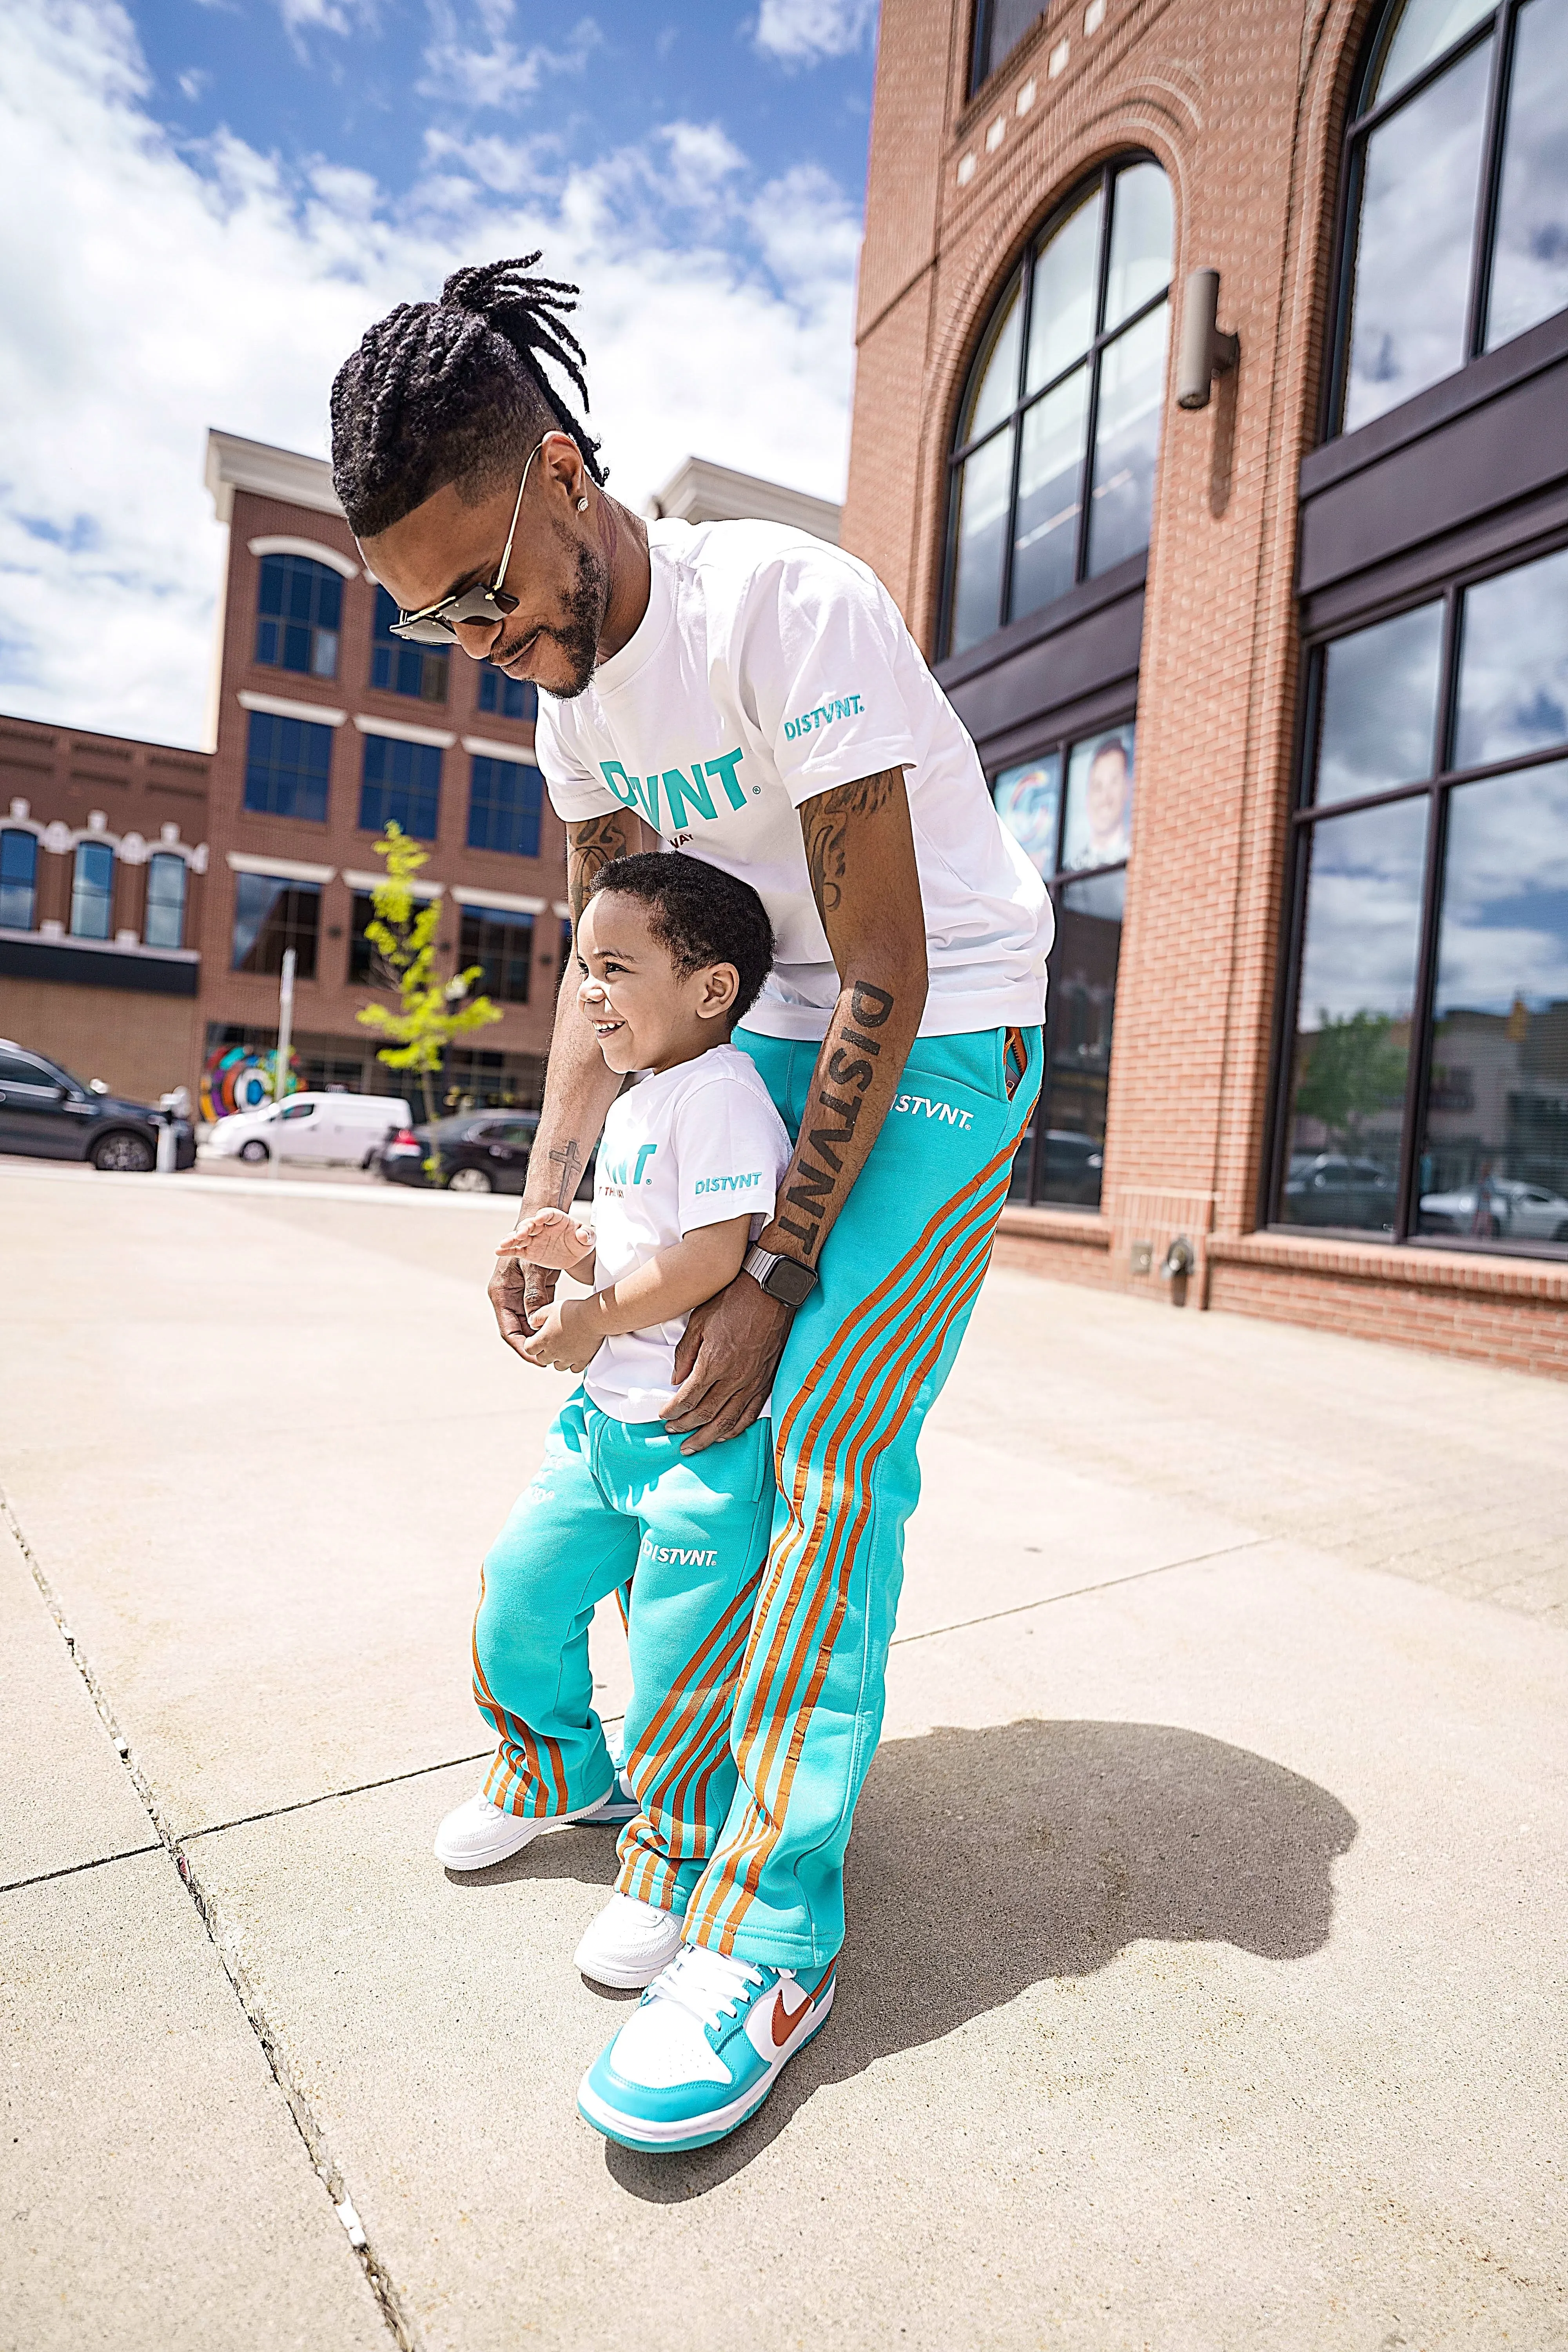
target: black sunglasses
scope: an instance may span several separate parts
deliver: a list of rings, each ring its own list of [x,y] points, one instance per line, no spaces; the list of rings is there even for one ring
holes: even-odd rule
[[[400,611],[397,621],[390,625],[393,635],[419,644],[443,646],[452,643],[458,625],[471,620],[496,624],[517,608],[520,599],[501,588],[510,563],[523,490],[533,461],[543,443],[540,441],[526,462],[514,505],[511,524],[494,582],[489,587],[475,587],[410,614]]]

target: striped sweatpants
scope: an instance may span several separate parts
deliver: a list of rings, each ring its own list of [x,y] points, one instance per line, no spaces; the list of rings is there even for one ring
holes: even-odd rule
[[[741,1671],[731,1738],[736,1780],[725,1823],[686,1908],[687,1939],[779,1967],[830,1960],[844,1939],[842,1871],[854,1806],[880,1732],[886,1659],[901,1582],[903,1527],[919,1496],[918,1433],[950,1370],[984,1272],[1015,1152],[1041,1080],[1041,1032],[1001,1029],[916,1041],[897,1099],[820,1257],[820,1284],[796,1316],[773,1388],[773,1446],[778,1490],[769,1554]],[[740,1028],[732,1041],[752,1056],[794,1139],[807,1108],[816,1049]]]
[[[729,1738],[736,1684],[766,1552],[774,1501],[768,1421],[689,1458],[660,1423],[624,1423],[605,1413],[580,1391],[564,1406],[547,1437],[544,1459],[486,1557],[473,1639],[474,1696],[500,1742],[484,1790],[494,1804],[521,1816],[557,1816],[590,1809],[610,1793],[616,1773],[593,1702],[587,1633],[596,1602],[631,1584],[627,1634],[635,1688],[625,1724],[626,1768],[641,1809],[621,1835],[619,1890],[666,1909],[681,1911],[715,1844],[737,1783]]]

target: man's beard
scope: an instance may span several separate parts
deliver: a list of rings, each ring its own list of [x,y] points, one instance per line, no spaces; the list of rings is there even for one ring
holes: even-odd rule
[[[564,601],[563,625],[542,628],[540,635],[557,644],[571,667],[570,683],[548,689],[554,699],[577,698],[589,686],[598,657],[598,648],[611,592],[611,577],[608,562],[596,546],[570,540],[570,534],[563,533],[575,548],[576,578]]]

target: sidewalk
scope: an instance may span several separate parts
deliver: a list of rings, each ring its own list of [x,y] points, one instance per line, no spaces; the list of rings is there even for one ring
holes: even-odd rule
[[[464,1675],[477,1566],[568,1383],[509,1362],[493,1336],[482,1281],[515,1202],[445,1202],[381,1189],[89,1178],[0,1160],[0,2021],[4,2033],[0,2352],[358,2352],[358,2347],[661,2352],[1068,2347],[1068,2352],[1547,2352],[1568,2344],[1563,2011],[1568,1572],[1561,1387],[1307,1331],[1164,1310],[994,1272],[929,1441],[883,1736],[850,1851],[850,1930],[833,2021],[751,2126],[719,2148],[658,2162],[608,2147],[574,2116],[575,2081],[625,2011],[574,1975],[569,1955],[614,1874],[605,1833],[564,1829],[477,1883],[447,1879],[428,1852],[439,1815],[472,1788],[481,1743]],[[595,1653],[606,1713],[625,1696],[614,1626]]]

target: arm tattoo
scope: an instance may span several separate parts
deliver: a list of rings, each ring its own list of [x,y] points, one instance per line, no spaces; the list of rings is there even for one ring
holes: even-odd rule
[[[846,1020],[842,998],[816,1070],[816,1093],[803,1122],[795,1161],[776,1219],[779,1229],[799,1242],[807,1263],[812,1263],[822,1231],[824,1209],[840,1187],[847,1192],[842,1150],[850,1146],[884,1042],[866,1033],[884,1027],[894,1009],[895,996],[870,982],[854,982]]]
[[[884,805],[901,779],[901,771],[894,769],[816,795],[803,804],[800,814],[812,891],[821,914],[836,911],[840,905],[846,868],[846,841],[851,819],[875,814]]]
[[[563,1147],[551,1150],[548,1156],[550,1169],[556,1181],[555,1206],[567,1211],[576,1194],[584,1166],[583,1157],[575,1141],[569,1139]]]
[[[628,852],[623,814],[616,812],[573,824],[568,829],[568,897],[575,926],[594,881],[607,865]]]

